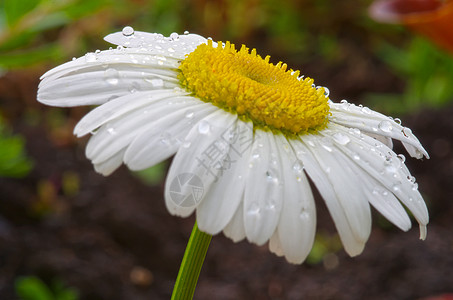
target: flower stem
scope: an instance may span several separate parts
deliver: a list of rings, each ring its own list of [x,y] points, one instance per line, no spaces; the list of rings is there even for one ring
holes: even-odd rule
[[[198,229],[197,222],[195,222],[189,241],[186,247],[185,253],[182,261],[176,281],[171,299],[174,300],[185,300],[192,299],[201,269],[210,243],[212,236],[203,232]]]

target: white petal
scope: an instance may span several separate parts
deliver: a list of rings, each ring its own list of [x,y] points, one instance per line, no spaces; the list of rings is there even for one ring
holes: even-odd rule
[[[151,121],[133,140],[127,150],[124,157],[124,161],[130,169],[135,170],[143,169],[154,165],[166,159],[175,153],[181,145],[192,127],[199,121],[217,109],[216,107],[208,103],[204,103],[196,99],[196,104],[186,106],[180,110],[175,104],[173,110],[162,116],[157,116],[155,121]]]
[[[381,143],[368,136],[354,130],[350,131],[342,126],[331,124],[329,127],[347,136],[351,141],[342,148],[345,153],[350,156],[357,156],[356,163],[384,187],[391,192],[409,209],[420,224],[425,226],[429,221],[428,211],[425,204],[417,188],[417,186],[404,163],[402,163],[400,158],[390,149]]]
[[[307,178],[303,169],[303,163],[296,157],[294,152],[286,139],[279,134],[276,138],[281,159],[284,189],[283,190],[283,205],[280,220],[277,231],[282,249],[287,260],[292,263],[302,263],[308,255],[312,248],[314,240],[316,228],[316,213],[313,195]]]
[[[330,120],[335,123],[352,128],[357,128],[363,131],[399,140],[401,141],[408,152],[412,157],[421,158],[424,156],[429,158],[428,154],[409,128],[402,126],[389,117],[374,111],[366,107],[359,107],[346,102],[338,103],[329,102],[332,114]]]
[[[349,149],[351,143],[356,143],[356,137],[347,131],[335,131],[325,130],[321,132],[332,139],[333,145],[340,151],[350,158],[351,163],[350,166],[358,178],[360,178],[364,187],[364,191],[370,203],[382,214],[390,221],[401,229],[407,231],[411,226],[410,220],[405,210],[395,196],[384,186],[365,170],[360,167],[361,163],[360,162],[364,152],[371,151],[369,147],[365,148],[362,146],[354,147],[355,152]],[[349,140],[346,144],[344,143],[345,139]]]
[[[244,222],[247,239],[251,242],[261,245],[268,241],[274,232],[279,220],[282,206],[283,184],[283,179],[280,159],[278,156],[277,147],[272,133],[260,130],[256,130],[251,151],[251,156],[248,165],[250,169],[245,183],[244,208]]]
[[[243,212],[243,206],[239,205],[235,213],[230,221],[224,229],[223,232],[225,236],[233,240],[234,242],[238,242],[246,238],[245,231]]]
[[[352,256],[358,255],[362,252],[371,227],[371,220],[368,202],[364,206],[365,199],[360,199],[361,192],[359,187],[352,187],[350,182],[346,182],[351,177],[349,173],[344,173],[335,162],[335,158],[324,153],[319,156],[318,152],[326,151],[320,145],[310,142],[311,146],[305,146],[302,141],[294,140],[289,140],[295,150],[297,157],[303,162],[305,169],[324,199],[338,231],[346,252]],[[332,175],[338,176],[338,178],[333,177]]]
[[[222,139],[222,135],[230,128],[237,118],[237,116],[219,109],[197,123],[189,132],[185,140],[174,158],[167,177],[165,192],[165,197],[167,208],[171,214],[185,217],[191,214],[204,198],[213,183],[219,177],[219,171],[216,167],[218,162],[219,157],[213,156],[212,152],[216,145],[216,143]],[[197,191],[203,190],[201,195],[194,196],[193,185],[180,185],[178,182],[182,177],[187,178],[184,174],[188,174],[196,179],[203,186],[196,186]]]
[[[80,120],[74,129],[74,133],[79,137],[83,136],[94,131],[102,125],[109,121],[123,116],[135,110],[143,108],[143,107],[164,99],[173,97],[184,96],[187,92],[170,92],[167,90],[158,90],[154,91],[128,94],[110,101],[102,105],[97,107],[91,111]]]
[[[271,237],[269,241],[269,249],[270,251],[278,256],[284,256],[284,254],[285,254],[280,241],[278,231],[275,231],[273,235]]]
[[[101,162],[128,146],[139,134],[150,129],[156,121],[167,116],[173,120],[172,115],[173,112],[179,112],[178,117],[181,113],[181,110],[187,110],[193,106],[202,103],[190,97],[173,97],[162,99],[140,109],[131,112],[119,118],[110,121],[106,123],[92,136],[87,145],[86,150],[86,156],[96,164]]]
[[[117,45],[130,48],[145,48],[153,54],[178,57],[184,59],[186,54],[188,54],[195,50],[198,45],[207,42],[206,38],[196,34],[188,34],[180,35],[174,34],[174,38],[170,37],[165,37],[160,34],[135,31],[133,35],[129,35],[125,36],[122,32],[118,32],[107,35],[104,39],[108,42]]]
[[[243,198],[245,185],[245,181],[248,171],[248,161],[250,156],[251,144],[253,140],[253,124],[238,120],[233,126],[222,135],[222,139],[218,141],[215,147],[216,152],[218,152],[224,157],[220,167],[221,172],[218,177],[217,181],[212,184],[205,198],[197,208],[197,220],[200,230],[212,234],[216,234],[222,230],[230,221],[237,209]]]
[[[126,95],[134,92],[161,89],[172,89],[180,87],[175,68],[180,64],[176,61],[159,59],[144,53],[136,53],[131,49],[101,51],[97,54],[91,53],[96,56],[96,61],[87,61],[86,57],[82,57],[59,66],[44,74],[38,90],[38,101],[48,105],[57,106],[95,105],[104,103],[112,99]]]
[[[114,155],[110,157],[106,160],[100,163],[94,164],[94,167],[95,171],[105,176],[107,176],[114,172],[118,167],[120,167],[123,161],[124,150],[121,150]]]

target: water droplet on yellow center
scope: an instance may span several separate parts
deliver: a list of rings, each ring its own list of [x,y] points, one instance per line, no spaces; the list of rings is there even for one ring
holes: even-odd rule
[[[242,118],[251,120],[256,126],[287,133],[298,134],[321,129],[326,125],[329,112],[328,98],[325,94],[324,88],[315,88],[313,78],[299,78],[299,71],[287,70],[287,65],[280,62],[276,65],[269,63],[269,55],[262,59],[254,48],[249,54],[249,49],[244,46],[238,51],[227,41],[223,47],[220,41],[216,47],[209,39],[208,44],[201,44],[181,62],[179,78],[182,84],[197,97],[205,102],[209,102],[227,111],[238,114]]]

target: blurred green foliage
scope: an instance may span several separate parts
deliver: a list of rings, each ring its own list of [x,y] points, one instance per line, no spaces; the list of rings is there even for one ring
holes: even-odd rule
[[[379,57],[389,65],[395,73],[401,77],[405,82],[404,95],[396,94],[375,94],[368,97],[373,106],[381,108],[388,112],[396,113],[411,112],[425,107],[440,108],[449,103],[453,100],[453,56],[446,53],[438,48],[428,41],[422,38],[414,38],[407,47],[402,48],[383,43],[378,52]]]
[[[156,165],[152,167],[139,171],[134,172],[135,175],[139,178],[145,183],[149,185],[155,185],[161,183],[164,179],[166,174],[167,164],[168,163],[164,162]]]
[[[335,254],[342,249],[342,245],[338,235],[337,234],[331,235],[322,231],[317,232],[313,246],[306,260],[307,264],[317,264],[323,261],[325,257],[331,254]]]
[[[77,20],[96,13],[104,6],[106,5],[108,0],[93,0],[89,1],[83,0],[4,0],[0,2],[0,69],[24,68],[37,63],[50,60],[57,61],[62,58],[64,52],[62,42],[46,36],[47,35],[51,36],[54,29],[69,25]]]
[[[26,176],[30,172],[32,168],[33,164],[30,158],[26,155],[25,150],[25,142],[24,138],[19,135],[13,135],[8,127],[0,116],[0,177],[9,177],[18,178]]]
[[[54,281],[51,287],[47,286],[42,280],[37,277],[33,276],[18,278],[15,283],[15,287],[16,293],[21,300],[78,300],[78,294],[76,290],[72,288],[66,287],[59,281]]]

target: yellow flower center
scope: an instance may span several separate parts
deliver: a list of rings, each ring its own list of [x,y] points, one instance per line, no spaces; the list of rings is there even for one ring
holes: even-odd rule
[[[307,77],[300,79],[298,71],[287,70],[287,65],[280,62],[276,65],[269,63],[270,56],[261,59],[254,48],[249,54],[249,49],[244,46],[238,51],[227,41],[223,48],[221,41],[216,48],[210,39],[207,44],[201,44],[181,62],[179,78],[183,86],[189,90],[197,97],[205,102],[209,102],[227,111],[237,114],[243,118],[251,120],[255,126],[291,134],[299,134],[323,128],[326,124],[329,111],[328,98],[325,94],[324,88],[315,88],[313,79]]]

